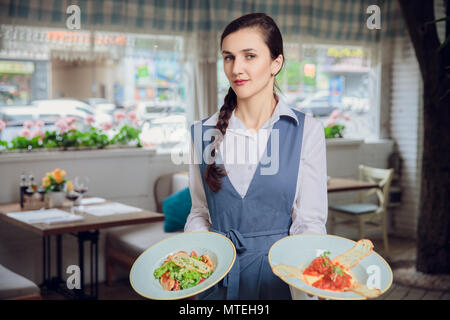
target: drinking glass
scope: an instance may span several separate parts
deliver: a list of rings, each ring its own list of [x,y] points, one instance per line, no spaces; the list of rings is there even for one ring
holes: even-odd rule
[[[78,193],[80,196],[79,202],[80,206],[79,206],[81,211],[83,208],[83,206],[81,204],[82,199],[84,194],[86,194],[88,190],[89,178],[90,177],[84,176],[76,176],[74,180],[74,191]]]
[[[66,194],[66,199],[68,199],[71,203],[71,214],[75,214],[74,207],[74,203],[80,196],[80,194],[74,191],[68,191]]]

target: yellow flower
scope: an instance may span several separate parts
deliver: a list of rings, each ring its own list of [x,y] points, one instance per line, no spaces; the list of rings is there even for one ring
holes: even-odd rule
[[[52,174],[53,176],[53,178],[57,184],[62,184],[60,183],[64,182],[64,178],[60,169],[55,169]]]
[[[71,181],[69,180],[68,179],[66,186],[67,186],[67,190],[70,191],[74,190],[73,189],[73,185]]]
[[[61,171],[61,176],[64,176],[62,177],[66,176],[66,171],[64,170]]]
[[[62,184],[60,183],[64,182],[64,177],[62,177],[59,173],[58,175],[54,175],[54,177],[53,177],[55,181],[57,184]]]
[[[42,186],[45,188],[49,186],[50,186],[50,180],[48,176],[47,176],[43,178],[42,179]]]

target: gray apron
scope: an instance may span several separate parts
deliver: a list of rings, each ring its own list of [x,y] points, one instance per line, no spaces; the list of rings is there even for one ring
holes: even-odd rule
[[[224,235],[232,241],[237,251],[237,257],[231,270],[224,279],[211,288],[198,295],[198,299],[252,299],[291,299],[289,288],[287,284],[273,274],[268,261],[268,253],[271,246],[277,241],[289,235],[289,230],[292,222],[291,217],[291,210],[295,199],[305,115],[293,109],[299,121],[298,125],[293,118],[282,115],[274,125],[266,147],[266,154],[271,158],[273,148],[275,153],[277,143],[279,151],[278,170],[271,174],[262,174],[261,169],[268,169],[273,163],[266,164],[260,161],[244,198],[236,191],[227,176],[222,178],[222,189],[216,193],[212,192],[206,184],[204,179],[204,175],[207,165],[202,156],[211,140],[193,139],[197,158],[201,161],[199,165],[211,220],[210,232],[216,232]],[[194,131],[203,133],[215,126],[203,126],[206,119],[191,126],[191,133],[194,138]],[[278,130],[279,136],[279,143],[272,142],[271,136],[276,137],[273,130]],[[218,166],[224,166],[219,152],[215,160]]]

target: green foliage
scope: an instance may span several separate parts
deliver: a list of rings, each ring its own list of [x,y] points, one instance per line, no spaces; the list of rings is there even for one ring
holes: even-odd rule
[[[343,131],[345,128],[345,126],[343,125],[335,125],[331,126],[325,127],[325,138],[329,139],[330,138],[343,138]]]
[[[10,147],[6,141],[0,141],[0,146],[4,146],[4,149],[11,150],[24,149],[29,150],[41,148],[46,148],[50,149],[55,148],[61,148],[65,150],[72,147],[88,147],[101,149],[108,145],[133,145],[137,147],[142,147],[139,137],[141,130],[130,126],[124,125],[117,134],[110,139],[108,137],[101,129],[90,127],[87,131],[83,132],[76,130],[71,130],[65,133],[61,134],[56,131],[46,131],[44,137],[39,137],[29,138],[18,136],[12,139]]]
[[[29,139],[25,137],[17,136],[11,142],[11,147],[8,149],[28,149],[28,150],[40,148],[42,147],[42,143],[39,141],[39,137],[36,137]]]
[[[136,128],[125,125],[124,125],[118,133],[111,139],[111,143],[114,144],[118,144],[125,145],[131,142],[135,144],[139,147],[141,147],[139,136],[140,132],[140,130],[136,129]]]
[[[0,140],[0,146],[3,146],[6,150],[8,147],[8,143],[6,141]],[[1,151],[1,147],[0,149]]]

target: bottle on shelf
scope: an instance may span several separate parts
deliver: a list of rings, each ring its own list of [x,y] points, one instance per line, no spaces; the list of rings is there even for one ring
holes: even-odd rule
[[[24,208],[24,197],[25,191],[28,187],[27,185],[26,176],[22,174],[20,178],[20,207],[23,208]]]
[[[31,175],[29,177],[30,184],[29,182],[30,187],[33,189],[33,192],[37,192],[37,187],[38,189],[37,183],[36,185],[34,177],[35,176]]]

